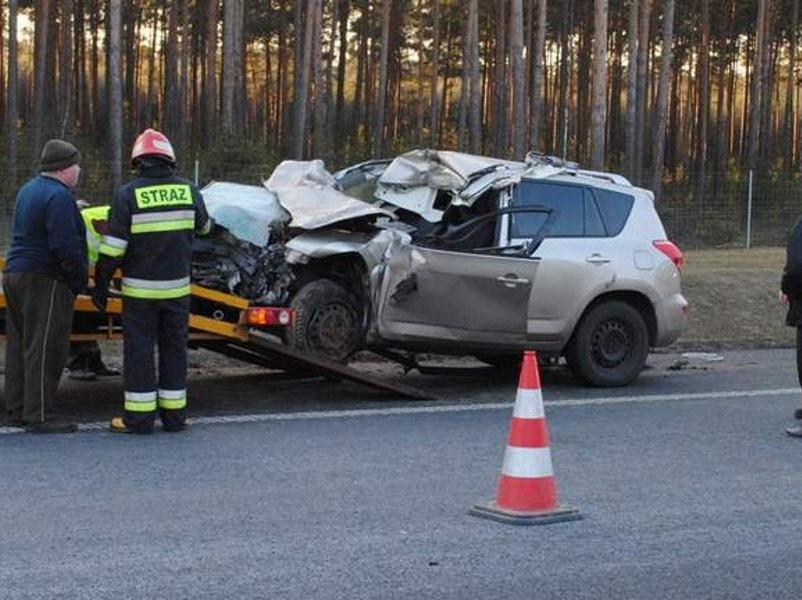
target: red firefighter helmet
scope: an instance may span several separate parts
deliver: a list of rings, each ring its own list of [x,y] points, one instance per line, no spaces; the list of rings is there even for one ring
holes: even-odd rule
[[[154,156],[160,156],[166,158],[172,163],[176,162],[175,154],[172,145],[167,137],[160,132],[153,129],[148,128],[138,136],[132,148],[131,161],[133,162],[138,158],[149,155]]]

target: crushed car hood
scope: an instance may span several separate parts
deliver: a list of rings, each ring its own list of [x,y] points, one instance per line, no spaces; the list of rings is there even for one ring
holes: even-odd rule
[[[344,194],[337,189],[337,180],[326,170],[322,160],[302,161],[287,161],[279,164],[264,185],[268,191],[276,195],[280,203],[292,216],[290,227],[309,230],[321,228],[344,221],[367,216],[385,216],[392,219],[394,215],[390,212]]]

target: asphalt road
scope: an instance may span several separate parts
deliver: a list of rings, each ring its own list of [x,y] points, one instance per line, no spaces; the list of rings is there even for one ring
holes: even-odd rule
[[[136,438],[108,433],[99,428],[118,403],[119,382],[67,384],[67,406],[82,415],[86,431],[67,436],[34,436],[3,431],[0,435],[0,598],[379,598],[647,598],[798,598],[802,571],[802,519],[800,507],[802,441],[781,434],[799,400],[791,350],[724,353],[717,362],[668,354],[650,357],[650,367],[633,387],[618,391],[581,388],[561,370],[545,371],[542,378],[560,501],[580,508],[582,521],[535,527],[514,527],[467,516],[470,506],[494,497],[516,385],[513,377],[493,377],[473,366],[468,373],[427,378],[381,365],[371,366],[379,375],[425,387],[442,399],[430,402],[410,402],[352,384],[313,381],[279,382],[252,372],[194,374],[190,386],[195,422],[186,434]]]

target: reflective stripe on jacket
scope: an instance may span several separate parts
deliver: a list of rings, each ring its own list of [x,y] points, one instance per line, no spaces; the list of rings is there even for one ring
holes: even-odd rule
[[[108,224],[99,249],[105,267],[121,267],[123,272],[122,289],[123,296],[144,299],[172,299],[190,294],[191,246],[194,233],[206,234],[211,225],[201,194],[195,186],[188,181],[175,176],[164,166],[143,171],[139,177],[119,190],[109,213]]]

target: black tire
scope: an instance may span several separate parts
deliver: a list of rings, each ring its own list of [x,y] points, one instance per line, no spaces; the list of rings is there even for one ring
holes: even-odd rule
[[[613,300],[602,303],[592,308],[579,323],[566,353],[566,361],[571,371],[586,383],[601,387],[611,387],[627,385],[637,377],[643,369],[649,349],[649,340],[647,328],[642,316],[634,307],[622,301]]]
[[[322,279],[305,284],[292,299],[290,306],[295,312],[295,319],[287,337],[290,345],[309,354],[344,363],[361,346],[361,327],[360,312],[354,299],[345,289],[333,281]]]

